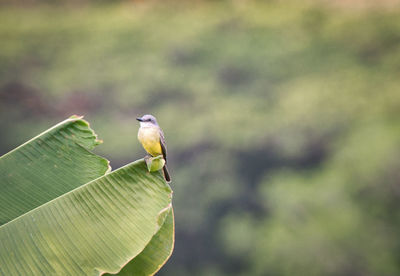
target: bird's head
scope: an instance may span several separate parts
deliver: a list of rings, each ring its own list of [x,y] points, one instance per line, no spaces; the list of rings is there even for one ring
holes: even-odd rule
[[[139,121],[141,126],[159,125],[158,124],[156,118],[152,115],[147,114],[140,117],[135,118]]]

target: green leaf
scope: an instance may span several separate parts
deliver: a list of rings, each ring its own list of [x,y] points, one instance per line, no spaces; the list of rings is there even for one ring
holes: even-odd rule
[[[174,245],[174,216],[172,208],[168,210],[166,219],[162,227],[152,239],[143,251],[123,268],[117,275],[154,275],[165,263],[168,259],[172,253]]]
[[[116,273],[128,262],[140,253],[147,245],[163,224],[166,212],[171,208],[171,201],[172,191],[166,183],[160,173],[149,173],[144,160],[139,160],[93,181],[39,207],[7,223],[0,227],[0,239],[2,246],[0,253],[0,275],[100,275],[105,272]]]
[[[168,259],[173,249],[174,237],[173,217],[171,203],[172,191],[159,172],[153,173],[148,172],[146,163],[142,160],[137,161],[104,176],[109,169],[108,161],[88,151],[100,142],[87,123],[76,115],[48,130],[0,158],[0,186],[1,192],[0,213],[4,224],[0,226],[0,275],[100,275],[106,273],[118,273],[125,264],[135,271],[135,275],[153,275]]]
[[[145,157],[145,161],[147,165],[148,171],[153,172],[160,170],[164,167],[165,163],[165,161],[162,155],[158,155],[160,156],[152,157],[148,157],[150,156]]]
[[[75,116],[60,123],[15,149],[0,158],[0,225],[5,223],[49,201],[106,173],[109,168],[108,161],[88,151],[100,143],[89,124],[80,117]]]

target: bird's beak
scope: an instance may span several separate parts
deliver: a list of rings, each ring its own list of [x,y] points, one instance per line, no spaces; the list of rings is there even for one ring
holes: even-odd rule
[[[143,121],[141,117],[137,117],[136,120],[140,122],[142,122]]]

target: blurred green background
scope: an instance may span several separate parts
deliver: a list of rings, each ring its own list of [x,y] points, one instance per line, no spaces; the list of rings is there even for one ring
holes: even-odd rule
[[[104,142],[95,152],[110,159],[114,169],[145,155],[136,137],[138,125],[134,117],[148,113],[154,114],[164,130],[168,145],[176,219],[176,246],[172,257],[159,274],[171,276],[198,275],[400,275],[400,7],[397,1],[167,1],[115,1],[56,2],[32,1],[1,3],[0,11],[0,154],[5,153],[45,129],[73,114],[84,115]]]

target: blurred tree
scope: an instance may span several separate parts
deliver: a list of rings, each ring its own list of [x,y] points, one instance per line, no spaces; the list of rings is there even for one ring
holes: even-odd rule
[[[110,5],[89,5],[78,8],[40,5],[29,9],[4,7],[0,10],[0,126],[9,130],[1,135],[0,146],[2,153],[23,141],[44,125],[77,112],[85,114],[106,143],[97,151],[109,159],[114,168],[144,154],[136,140],[137,125],[133,117],[146,113],[155,113],[164,129],[169,148],[176,214],[176,245],[173,257],[159,274],[168,275],[400,275],[399,212],[400,162],[398,157],[400,108],[399,78],[400,60],[400,8],[374,9],[341,8],[319,1],[213,1],[173,2],[166,4],[159,2],[133,2]]]

